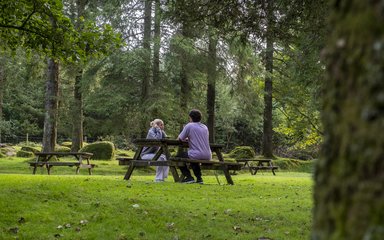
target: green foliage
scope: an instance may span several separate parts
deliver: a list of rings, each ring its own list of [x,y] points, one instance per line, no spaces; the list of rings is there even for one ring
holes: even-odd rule
[[[17,151],[16,155],[17,157],[30,158],[34,156],[34,153],[30,151],[18,150],[20,151]]]
[[[5,158],[6,156],[1,150],[0,153],[0,158]]]
[[[239,147],[235,147],[228,155],[229,157],[237,159],[250,159],[255,158],[256,154],[253,148],[249,146],[237,146]]]
[[[54,150],[57,152],[70,152],[71,150],[71,148],[69,147],[58,145],[56,145]]]
[[[72,144],[72,142],[66,141],[64,142],[63,142],[59,145],[66,147],[71,148]]]
[[[113,143],[108,141],[100,141],[102,142],[97,142],[91,143],[81,149],[80,148],[80,152],[88,152],[93,153],[92,159],[97,160],[114,160],[115,152],[115,148]]]
[[[28,1],[1,1],[0,6],[3,12],[0,16],[0,38],[3,42],[2,47],[14,49],[20,46],[31,49],[37,50],[55,58],[77,62],[81,59],[83,59],[88,55],[106,53],[111,50],[111,47],[115,48],[120,46],[120,38],[108,24],[99,26],[90,21],[85,22],[82,32],[76,32],[73,25],[68,17],[64,15],[62,1],[58,0],[36,0],[32,2]]]
[[[21,149],[23,151],[30,152],[34,153],[42,151],[41,150],[41,146],[40,148],[29,146],[22,146]]]

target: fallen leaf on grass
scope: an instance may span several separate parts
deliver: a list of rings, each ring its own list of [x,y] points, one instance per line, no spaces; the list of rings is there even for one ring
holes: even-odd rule
[[[18,223],[20,223],[21,224],[26,222],[25,218],[24,217],[20,217],[20,220],[19,218]]]
[[[138,204],[133,204],[132,207],[135,208],[139,208],[141,206]]]
[[[9,231],[12,233],[17,234],[19,232],[19,228],[17,227],[12,227],[14,228],[10,228]]]
[[[85,225],[89,222],[86,220],[80,220],[80,224],[83,225]]]
[[[169,230],[173,230],[174,228],[175,223],[173,222],[171,223],[167,223],[166,225],[168,229]]]
[[[54,235],[55,238],[59,238],[64,236],[63,235],[58,233]]]
[[[231,213],[232,209],[227,209],[223,212],[226,214],[227,214]]]
[[[238,232],[242,231],[241,230],[241,227],[239,226],[233,226],[233,229]]]

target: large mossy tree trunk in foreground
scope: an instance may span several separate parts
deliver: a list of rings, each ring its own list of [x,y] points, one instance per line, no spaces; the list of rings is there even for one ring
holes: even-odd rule
[[[331,32],[328,45],[325,50],[327,61],[327,70],[328,74],[325,87],[323,119],[325,134],[322,158],[318,161],[315,174],[314,215],[314,222],[312,239],[336,240],[341,239],[383,239],[384,233],[384,24],[384,1],[363,1],[357,0],[345,1],[333,1],[333,11],[330,21]]]

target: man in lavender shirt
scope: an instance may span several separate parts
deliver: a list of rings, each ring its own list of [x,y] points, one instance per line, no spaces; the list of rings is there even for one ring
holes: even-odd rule
[[[187,141],[189,145],[189,150],[180,157],[186,157],[191,159],[206,160],[211,160],[212,155],[211,153],[209,141],[209,132],[207,126],[200,122],[202,117],[201,111],[194,109],[189,112],[189,124],[185,125],[181,133],[179,134],[178,139],[182,141]],[[196,163],[192,163],[191,166],[193,171],[196,178],[196,183],[203,184],[201,173],[200,165]],[[180,167],[181,172],[184,176],[183,183],[194,183],[195,181],[187,167]]]

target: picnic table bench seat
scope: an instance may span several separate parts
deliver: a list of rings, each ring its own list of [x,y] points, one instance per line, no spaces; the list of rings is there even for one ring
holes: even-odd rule
[[[199,163],[202,170],[219,170],[223,169],[223,167],[228,169],[229,170],[240,170],[243,164],[239,163],[223,161],[205,160],[190,159],[188,158],[170,157],[170,161],[176,162],[177,166],[181,166],[192,163]]]

